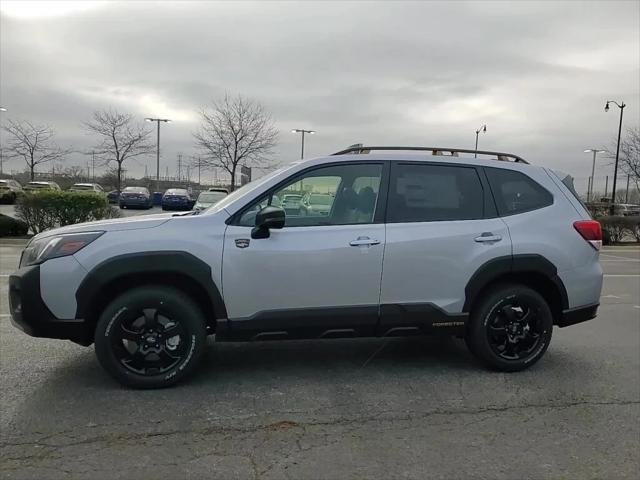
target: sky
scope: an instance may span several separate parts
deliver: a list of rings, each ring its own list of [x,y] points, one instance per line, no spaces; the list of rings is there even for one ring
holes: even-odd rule
[[[475,131],[485,123],[488,131],[480,134],[479,149],[513,152],[533,163],[572,173],[578,189],[585,192],[592,160],[585,148],[611,147],[617,135],[619,109],[604,112],[605,100],[625,101],[624,127],[637,127],[640,121],[640,1],[512,1],[260,2],[45,1],[37,2],[0,0],[0,105],[8,110],[0,113],[0,121],[25,120],[54,127],[58,144],[87,152],[97,141],[82,126],[96,109],[111,108],[134,115],[140,121],[149,116],[170,118],[173,123],[161,125],[161,169],[175,175],[178,154],[186,159],[197,154],[192,133],[199,125],[199,112],[227,93],[251,98],[265,105],[281,134],[271,162],[282,165],[300,157],[300,136],[290,132],[294,128],[314,129],[318,133],[305,139],[305,158],[332,153],[356,142],[372,145],[417,145],[474,148]],[[132,160],[127,167],[131,176],[155,171],[155,155]],[[604,177],[613,174],[612,161],[601,157],[596,170],[596,190],[604,190]],[[76,152],[67,158],[64,165],[86,165],[88,156]],[[22,170],[21,161],[14,159],[5,164],[5,170]]]

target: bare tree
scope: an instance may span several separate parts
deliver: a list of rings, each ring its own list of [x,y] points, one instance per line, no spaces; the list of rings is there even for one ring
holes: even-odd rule
[[[10,136],[9,142],[5,150],[8,152],[7,157],[12,158],[23,158],[29,169],[30,175],[30,179],[33,180],[36,166],[44,163],[61,160],[73,150],[60,148],[54,141],[55,132],[50,126],[35,125],[27,121],[15,121],[9,120],[8,125],[3,128]]]
[[[80,182],[88,178],[88,173],[87,168],[77,165],[73,165],[66,168],[62,171],[63,175],[65,176],[75,183]]]
[[[239,166],[251,166],[264,164],[276,143],[278,134],[270,115],[258,102],[238,96],[233,98],[226,95],[222,101],[213,103],[212,109],[201,111],[201,124],[199,130],[193,134],[197,146],[201,151],[201,166],[210,167],[220,167],[229,173],[231,178],[231,190],[235,189],[235,182],[236,172]]]
[[[634,128],[628,128],[625,137],[621,140],[620,151],[620,167],[625,174],[629,175],[630,179],[635,185],[636,189],[640,189],[640,127],[636,127]]]
[[[95,155],[106,165],[114,161],[116,165],[116,188],[121,191],[123,164],[127,159],[152,153],[155,147],[149,140],[150,131],[143,122],[136,122],[132,114],[124,114],[110,109],[93,112],[92,120],[84,124],[86,129],[98,135],[102,140],[94,147]]]

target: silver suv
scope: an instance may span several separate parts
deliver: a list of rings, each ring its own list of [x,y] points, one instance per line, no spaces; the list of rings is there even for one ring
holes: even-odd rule
[[[217,341],[231,341],[437,334],[463,337],[474,355],[494,370],[517,371],[531,366],[542,357],[550,343],[553,326],[564,327],[596,317],[602,283],[599,253],[602,232],[574,193],[571,178],[545,168],[531,166],[517,156],[503,153],[420,147],[354,147],[336,154],[293,163],[243,187],[202,212],[142,216],[81,224],[47,231],[34,237],[22,254],[19,270],[10,277],[10,305],[13,324],[32,336],[68,339],[85,346],[94,343],[99,362],[117,381],[130,386],[148,388],[172,385],[192,371],[205,348],[207,335],[215,335]],[[277,199],[291,195],[308,196],[316,193],[331,198],[326,215],[283,209]]]

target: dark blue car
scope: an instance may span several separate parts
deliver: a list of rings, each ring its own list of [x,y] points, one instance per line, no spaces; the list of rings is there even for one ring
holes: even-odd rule
[[[161,202],[162,210],[191,210],[195,202],[192,198],[189,192],[185,189],[169,189],[164,194]]]
[[[152,208],[152,199],[150,193],[146,187],[126,187],[121,193],[119,197],[119,205],[121,209],[126,208],[143,208],[147,209]]]

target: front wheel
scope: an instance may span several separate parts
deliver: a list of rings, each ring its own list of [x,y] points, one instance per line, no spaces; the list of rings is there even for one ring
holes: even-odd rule
[[[100,317],[95,332],[95,349],[97,357],[104,369],[123,385],[138,388],[159,388],[173,385],[192,372],[204,350],[206,342],[206,330],[203,315],[192,299],[180,291],[169,287],[161,286],[147,286],[133,289],[120,295],[107,306]]]
[[[524,285],[498,285],[487,292],[484,299],[473,309],[467,331],[466,342],[473,354],[490,367],[498,370],[510,372],[526,369],[538,361],[545,353],[550,343],[553,329],[553,317],[548,304],[540,294]]]

